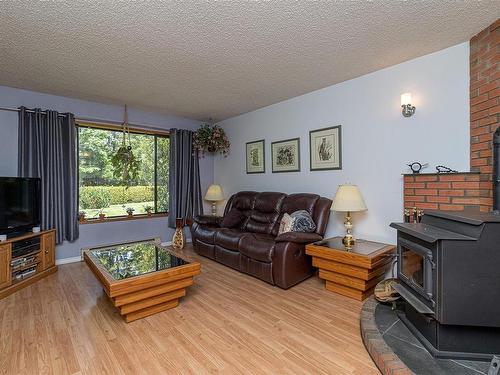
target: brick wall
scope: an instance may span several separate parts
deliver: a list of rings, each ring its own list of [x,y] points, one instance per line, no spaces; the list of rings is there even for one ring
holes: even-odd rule
[[[425,210],[431,209],[435,210],[456,211],[461,211],[467,208],[478,208],[480,204],[480,176],[479,172],[467,172],[465,173],[443,174],[410,174],[404,175],[404,208],[412,210],[415,207]]]
[[[499,125],[500,111],[500,19],[479,33],[470,40],[470,110],[471,158],[470,163],[472,171],[480,172],[480,207],[482,211],[490,211],[493,203],[492,194],[492,136]]]

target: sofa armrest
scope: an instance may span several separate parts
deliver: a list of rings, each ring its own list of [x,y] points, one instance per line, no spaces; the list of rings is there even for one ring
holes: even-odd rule
[[[287,232],[280,235],[278,235],[275,239],[276,242],[290,242],[302,244],[311,243],[319,241],[323,239],[323,237],[317,233],[295,232]]]
[[[200,225],[219,226],[222,219],[223,218],[219,216],[207,215],[198,215],[193,218],[194,222],[195,222]]]

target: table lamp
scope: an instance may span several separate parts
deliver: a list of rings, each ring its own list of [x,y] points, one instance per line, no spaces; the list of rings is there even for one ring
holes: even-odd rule
[[[337,191],[331,208],[333,211],[346,212],[345,220],[344,224],[346,229],[346,234],[342,241],[347,250],[351,249],[354,246],[355,240],[352,234],[353,225],[351,221],[351,212],[362,211],[368,210],[367,209],[366,205],[357,185],[345,184],[339,186]]]
[[[207,191],[205,196],[205,200],[213,202],[212,203],[212,215],[216,217],[217,213],[216,202],[224,200],[223,193],[222,189],[220,185],[213,184],[211,185],[210,185]]]

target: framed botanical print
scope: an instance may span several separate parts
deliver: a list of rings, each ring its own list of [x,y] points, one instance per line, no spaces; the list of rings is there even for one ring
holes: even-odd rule
[[[265,142],[266,141],[262,140],[255,141],[246,143],[246,174],[261,173],[265,173]]]
[[[310,171],[321,170],[338,170],[342,169],[341,129],[341,125],[337,126],[310,131]]]
[[[297,138],[285,140],[271,143],[272,165],[272,173],[287,172],[291,172],[300,171],[300,140],[301,139]]]

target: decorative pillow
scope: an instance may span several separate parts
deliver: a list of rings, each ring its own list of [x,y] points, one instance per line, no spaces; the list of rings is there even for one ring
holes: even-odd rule
[[[294,219],[293,225],[291,231],[296,232],[304,232],[311,233],[316,230],[316,225],[310,214],[304,210],[294,211],[290,216]]]
[[[235,208],[232,208],[223,218],[220,224],[221,227],[226,228],[234,228],[239,226],[245,217],[243,213],[239,210]]]
[[[281,220],[279,229],[278,234],[279,235],[283,233],[291,232],[295,221],[295,219],[289,215],[290,214],[285,213],[282,218]]]

